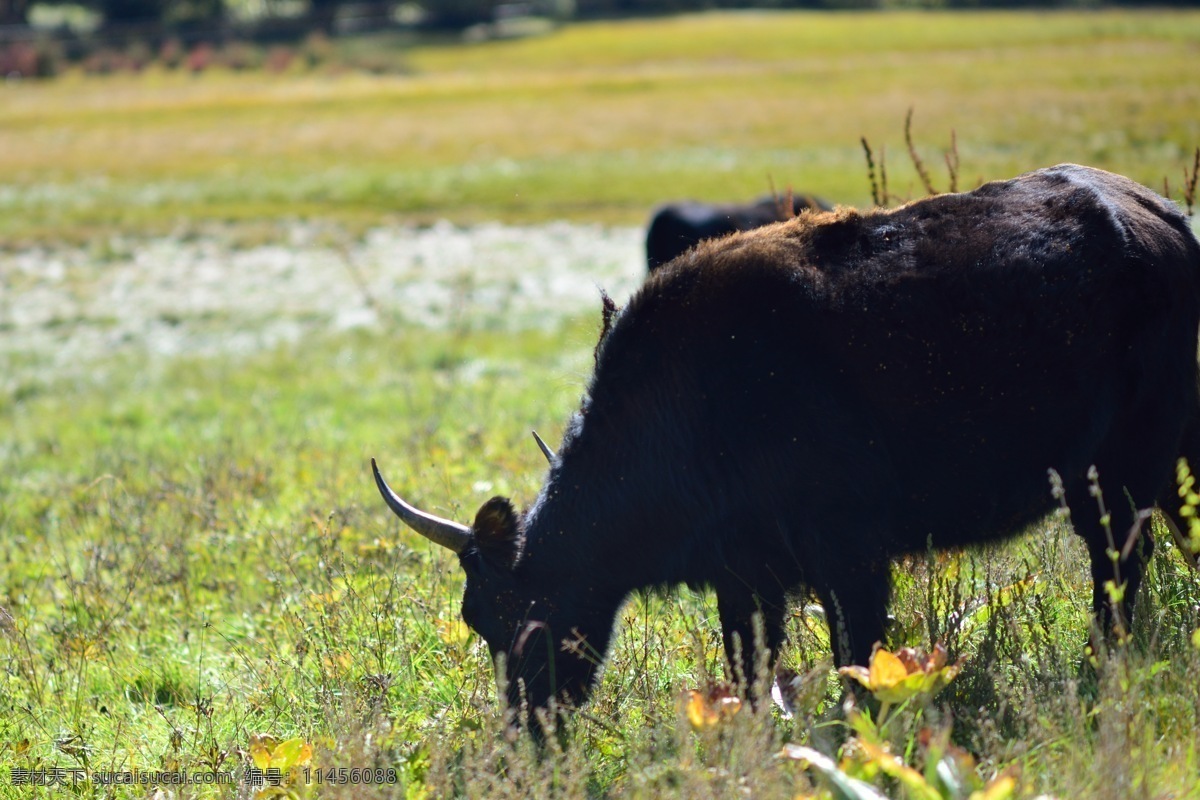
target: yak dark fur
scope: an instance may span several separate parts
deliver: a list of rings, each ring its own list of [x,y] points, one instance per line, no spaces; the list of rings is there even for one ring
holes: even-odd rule
[[[1171,476],[1178,456],[1200,457],[1197,333],[1200,328],[1200,246],[1176,208],[1134,182],[1096,169],[1065,165],[884,211],[812,214],[701,245],[651,276],[616,318],[600,346],[595,372],[537,499],[524,515],[509,514],[504,499],[490,500],[460,558],[467,575],[463,617],[506,660],[511,696],[541,707],[554,695],[578,703],[586,699],[604,657],[620,605],[636,589],[684,583],[715,588],[727,651],[738,636],[752,664],[752,617],[762,612],[767,646],[780,647],[787,597],[812,590],[826,606],[837,664],[864,663],[884,632],[891,560],[903,554],[991,541],[1018,533],[1053,509],[1048,469],[1062,475],[1075,527],[1092,556],[1095,612],[1104,626],[1127,622],[1151,540],[1130,548],[1119,569],[1127,586],[1123,608],[1111,609],[1101,585],[1113,576],[1107,540],[1088,492],[1088,469],[1096,465],[1119,548],[1135,525],[1134,508],[1179,513]]]
[[[789,204],[786,199],[769,197],[747,204],[727,204],[717,205],[690,201],[665,204],[654,211],[647,229],[646,242],[647,264],[651,273],[702,241],[721,237],[737,231],[746,231],[788,219],[808,209],[827,211],[833,208],[818,197],[806,195],[793,195]]]

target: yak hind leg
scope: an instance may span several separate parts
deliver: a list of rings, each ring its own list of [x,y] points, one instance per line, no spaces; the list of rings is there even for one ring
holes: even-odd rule
[[[1192,553],[1187,539],[1188,531],[1188,520],[1182,513],[1185,502],[1180,496],[1176,474],[1172,473],[1171,479],[1159,494],[1157,505],[1163,513],[1166,523],[1183,555],[1193,569],[1200,571],[1200,564],[1197,560],[1197,554]],[[1185,428],[1178,454],[1178,458],[1185,460],[1190,474],[1200,482],[1200,422],[1192,415]]]
[[[1098,630],[1104,636],[1122,636],[1130,631],[1136,598],[1145,568],[1153,551],[1154,543],[1143,513],[1117,513],[1113,511],[1107,531],[1097,519],[1081,521],[1080,516],[1072,512],[1073,528],[1084,538],[1089,554],[1093,587],[1092,609]]]
[[[1069,487],[1067,496],[1077,498],[1071,505],[1070,516],[1075,533],[1084,540],[1089,554],[1093,587],[1092,607],[1097,627],[1102,637],[1123,636],[1131,630],[1135,603],[1145,568],[1153,554],[1154,542],[1150,532],[1149,518],[1151,506],[1162,502],[1165,491],[1146,483],[1126,483],[1110,475],[1107,479],[1102,465],[1098,470],[1098,478]],[[1093,501],[1086,499],[1097,484],[1101,495]]]
[[[1184,408],[1165,403],[1164,397],[1178,396],[1181,385],[1139,386],[1138,397],[1112,425],[1112,433],[1095,457],[1095,471],[1073,477],[1066,487],[1074,530],[1086,543],[1090,558],[1093,583],[1093,611],[1102,636],[1127,635],[1133,620],[1133,612],[1144,569],[1152,554],[1154,542],[1150,534],[1149,511],[1156,505],[1178,522],[1180,502],[1174,487],[1176,458],[1181,455],[1191,461],[1200,457],[1200,433],[1194,344],[1187,351],[1193,373]],[[1099,486],[1100,498],[1095,498],[1094,489]]]

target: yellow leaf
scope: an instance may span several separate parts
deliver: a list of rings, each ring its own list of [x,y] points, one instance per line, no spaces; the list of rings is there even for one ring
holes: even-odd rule
[[[988,784],[983,790],[975,791],[970,795],[969,800],[1007,800],[1014,795],[1017,785],[1016,779],[1010,775],[1001,775]]]
[[[707,691],[690,690],[681,698],[684,705],[684,710],[690,724],[696,730],[702,730],[714,727],[723,720],[731,717],[740,711],[742,704],[741,699],[731,692],[729,686],[722,684],[710,685]]]
[[[923,800],[941,800],[939,792],[928,784],[922,774],[905,764],[901,758],[886,751],[881,747],[870,742],[860,741],[859,744],[864,754],[886,774],[901,783],[911,796]]]
[[[879,690],[893,687],[905,680],[909,673],[903,662],[897,656],[882,648],[877,648],[871,657],[869,671],[870,688],[873,692]]]
[[[959,665],[946,665],[947,655],[944,649],[939,645],[928,655],[912,648],[903,648],[895,654],[879,647],[872,654],[869,668],[854,666],[840,668],[838,673],[857,681],[869,690],[881,701],[890,704],[901,703],[918,694],[931,694],[939,690],[958,674]]]
[[[956,674],[957,670],[953,668],[945,668],[940,671],[928,674],[922,673],[914,673],[898,684],[875,691],[875,695],[880,701],[892,704],[898,704],[918,695],[931,695],[939,690]]]
[[[691,726],[696,730],[703,730],[715,726],[720,720],[719,714],[707,701],[703,693],[695,690],[690,690],[685,701],[685,707],[686,715]]]
[[[866,688],[870,689],[871,685],[870,680],[870,674],[866,667],[855,665],[849,666],[838,668],[838,673],[846,677],[852,678]]]
[[[452,620],[439,620],[437,626],[439,639],[446,645],[461,647],[467,644],[471,635],[470,628],[461,620],[456,619]]]
[[[249,754],[256,767],[261,770],[267,769],[270,765],[273,752],[277,743],[274,737],[267,734],[253,734],[250,739]]]
[[[282,772],[286,772],[296,765],[308,763],[312,755],[312,748],[301,737],[296,737],[278,744],[273,750],[270,759],[270,766],[279,768]]]
[[[265,747],[252,745],[249,752],[251,759],[256,767],[261,770],[268,768],[270,764],[270,753]]]
[[[254,800],[270,800],[273,798],[286,798],[289,800],[297,796],[294,793],[282,787],[269,786],[255,792]]]

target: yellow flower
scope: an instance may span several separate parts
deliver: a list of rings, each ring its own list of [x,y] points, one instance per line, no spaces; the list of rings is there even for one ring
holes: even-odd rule
[[[873,653],[868,667],[854,666],[840,668],[839,673],[857,681],[866,688],[881,702],[889,704],[901,703],[917,695],[932,695],[949,683],[958,673],[960,665],[947,665],[947,654],[943,645],[937,644],[929,655],[913,648],[905,647],[894,653],[878,647]]]
[[[686,716],[693,729],[698,731],[710,729],[736,714],[741,709],[742,701],[730,689],[727,684],[712,684],[707,691],[691,690],[684,693],[681,699]]]

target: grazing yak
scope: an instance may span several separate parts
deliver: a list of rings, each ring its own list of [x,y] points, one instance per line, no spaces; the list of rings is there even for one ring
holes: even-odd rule
[[[646,247],[648,269],[651,273],[702,241],[723,236],[738,231],[745,231],[788,219],[807,209],[830,211],[832,207],[817,197],[805,195],[794,195],[789,202],[781,198],[765,197],[753,203],[741,205],[716,205],[690,201],[667,204],[659,207],[653,214],[647,230]]]
[[[1181,213],[1156,194],[1119,175],[1063,164],[964,193],[929,197],[893,210],[812,214],[700,245],[650,277],[614,320],[599,344],[594,374],[535,501],[523,514],[501,497],[485,502],[470,527],[421,512],[394,494],[375,469],[376,483],[391,509],[411,528],[457,553],[466,578],[462,617],[505,660],[510,699],[544,707],[551,698],[582,704],[595,682],[622,603],[634,589],[684,584],[715,589],[727,656],[746,673],[755,661],[753,617],[762,614],[765,644],[773,654],[782,643],[788,595],[811,590],[826,608],[837,665],[864,664],[884,632],[890,590],[889,563],[899,555],[992,541],[1016,534],[1055,508],[1048,471],[1061,475],[1075,530],[1091,554],[1094,612],[1104,629],[1127,624],[1151,542],[1141,531],[1142,511],[1157,506],[1178,517],[1180,502],[1171,482],[1178,457],[1200,458],[1197,334],[1200,329],[1200,247]],[[1093,465],[1111,516],[1111,543],[1087,488]],[[1120,606],[1111,606],[1103,584],[1114,579],[1127,585]]]

